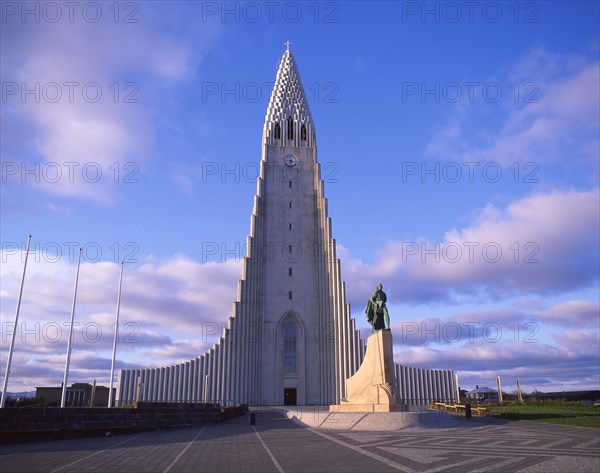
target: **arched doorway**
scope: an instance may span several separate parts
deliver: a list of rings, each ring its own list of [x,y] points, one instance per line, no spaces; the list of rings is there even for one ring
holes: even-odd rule
[[[305,404],[305,367],[304,330],[302,322],[296,313],[292,311],[288,311],[282,317],[278,325],[278,380],[277,395],[278,403],[285,405]]]

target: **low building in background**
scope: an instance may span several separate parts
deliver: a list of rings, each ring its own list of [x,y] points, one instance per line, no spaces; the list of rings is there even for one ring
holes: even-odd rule
[[[479,401],[477,402],[484,401],[489,399],[493,399],[497,400],[498,396],[498,391],[487,387],[479,387],[479,385],[476,385],[475,389],[468,392],[467,395],[467,399],[472,400]]]
[[[600,390],[590,390],[588,391],[570,391],[550,392],[546,393],[542,392],[537,392],[535,398],[541,400],[562,400],[574,402],[579,402],[583,404],[591,404],[600,401]]]
[[[104,386],[94,386],[88,383],[75,383],[67,388],[65,405],[68,407],[107,407],[108,404],[109,388]],[[36,398],[42,398],[45,405],[54,406],[60,406],[62,395],[62,386],[58,387],[36,387]],[[114,405],[116,389],[114,387],[112,395]]]

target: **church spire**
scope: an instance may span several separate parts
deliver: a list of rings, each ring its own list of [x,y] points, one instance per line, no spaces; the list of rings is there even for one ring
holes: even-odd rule
[[[306,97],[294,58],[289,48],[292,42],[286,41],[286,47],[278,71],[266,114],[263,136],[263,143],[272,145],[306,147],[315,147],[314,125]]]

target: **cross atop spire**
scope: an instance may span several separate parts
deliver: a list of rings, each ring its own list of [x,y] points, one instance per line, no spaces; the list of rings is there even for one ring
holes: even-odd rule
[[[286,45],[286,51],[290,51],[290,45],[292,44],[288,39],[285,43],[284,41],[284,45]]]

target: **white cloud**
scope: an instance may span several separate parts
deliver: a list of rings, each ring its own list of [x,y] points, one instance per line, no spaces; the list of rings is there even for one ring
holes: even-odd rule
[[[571,300],[541,311],[539,315],[541,320],[550,323],[565,327],[585,327],[598,329],[600,326],[600,303],[597,301],[575,300]]]
[[[179,255],[163,261],[149,260],[139,265],[125,265],[121,305],[118,368],[126,365],[151,366],[180,362],[202,354],[221,333],[222,325],[231,314],[232,303],[236,295],[236,282],[241,273],[240,263],[234,261],[201,264]],[[62,379],[75,275],[75,261],[69,262],[67,257],[52,263],[30,253],[18,326],[10,387],[12,391],[31,388],[32,365],[43,365],[47,371],[35,380],[35,384],[58,385]],[[89,375],[108,380],[108,371],[96,370],[93,360],[98,359],[100,364],[108,370],[113,340],[119,265],[111,262],[81,264],[76,307],[71,379],[76,380],[79,372],[83,377],[80,381],[91,382]],[[11,252],[2,254],[2,345],[6,347],[11,336],[15,308],[23,265],[23,254]]]
[[[436,130],[425,151],[427,155],[439,158],[463,161],[492,161],[508,166],[516,162],[557,163],[563,165],[584,165],[597,170],[598,150],[600,143],[598,132],[600,125],[598,110],[600,99],[600,66],[597,61],[576,57],[553,55],[543,49],[538,48],[531,51],[521,60],[506,82],[519,85],[520,95],[516,99],[513,93],[508,93],[503,103],[493,104],[496,112],[506,109],[506,117],[498,129],[480,129],[482,121],[477,117],[483,107],[474,106],[466,108],[458,104],[456,114],[447,124]]]
[[[488,205],[475,214],[468,226],[447,231],[441,241],[435,242],[422,239],[411,241],[389,241],[371,266],[353,258],[345,262],[343,272],[352,301],[362,303],[381,280],[399,302],[406,303],[458,302],[463,297],[481,296],[499,298],[529,293],[543,295],[556,294],[590,286],[598,280],[599,259],[597,245],[600,238],[598,207],[600,193],[596,189],[592,191],[559,191],[533,194],[515,201],[503,208]]]
[[[565,344],[577,349],[577,343],[570,343],[575,340],[566,336],[565,327],[570,328],[570,332],[574,333],[585,347],[590,348],[590,343],[585,342],[598,336],[596,329],[600,326],[600,307],[597,301],[567,300],[547,307],[542,298],[525,301],[521,300],[491,309],[473,309],[457,312],[450,307],[433,308],[418,317],[410,317],[410,308],[400,307],[392,313],[402,315],[392,318],[392,329],[395,336],[396,343],[403,347],[437,347],[461,344],[466,347],[474,343],[496,344],[500,341],[514,343],[554,343],[566,340]]]
[[[597,333],[577,332],[561,338],[555,343],[534,343],[514,342],[510,336],[493,343],[482,339],[467,343],[458,343],[452,346],[437,347],[433,346],[404,346],[400,344],[395,345],[396,361],[411,366],[440,369],[452,369],[458,371],[461,388],[473,389],[476,384],[495,387],[496,376],[501,375],[504,390],[510,391],[516,387],[516,378],[520,378],[521,384],[525,390],[539,389],[549,391],[556,390],[558,386],[576,389],[596,389],[600,382],[600,378],[597,368],[600,361],[598,353],[599,345]]]
[[[178,15],[186,15],[186,9],[175,10],[161,4],[147,5],[139,11],[138,23],[117,23],[113,21],[60,23],[7,21],[2,30],[2,81],[16,85],[17,93],[8,97],[2,109],[2,133],[6,139],[2,148],[2,162],[16,164],[20,170],[40,165],[37,183],[31,174],[28,178],[19,171],[10,177],[9,184],[25,183],[51,194],[112,204],[118,196],[116,182],[121,182],[132,164],[142,171],[152,157],[156,133],[156,106],[164,99],[164,90],[196,77],[203,54],[219,34],[220,24],[211,22],[203,23],[201,28],[192,28],[198,20],[194,20],[184,29],[171,29],[168,24]],[[37,95],[20,95],[25,88],[38,91]],[[61,176],[56,178],[56,167],[47,163],[58,163]],[[106,7],[103,15],[112,15]],[[101,178],[95,182],[100,169]]]

